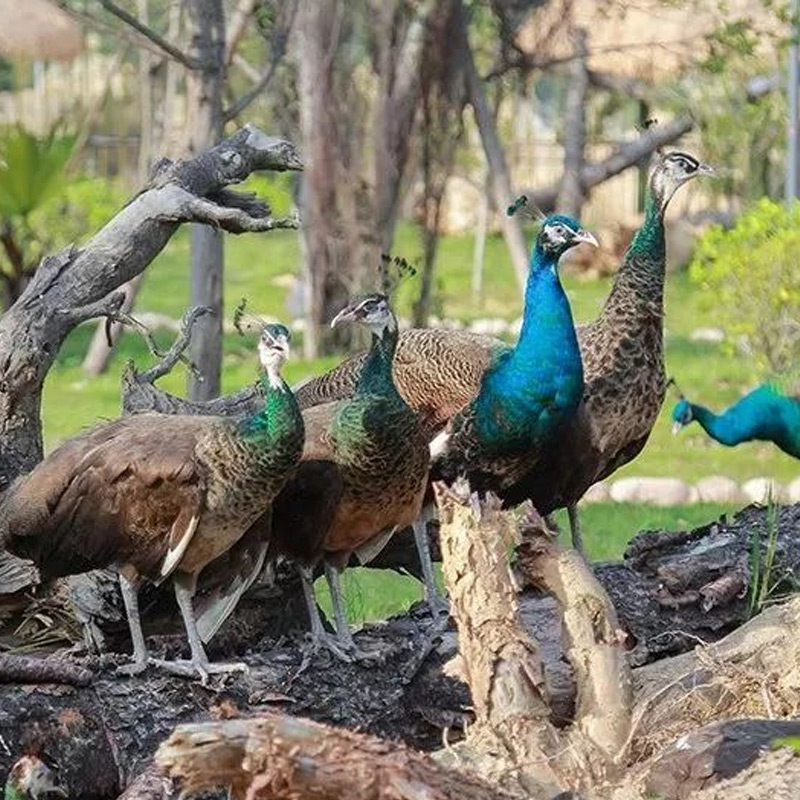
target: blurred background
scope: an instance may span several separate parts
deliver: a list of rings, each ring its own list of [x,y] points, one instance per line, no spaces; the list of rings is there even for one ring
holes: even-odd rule
[[[220,310],[221,332],[194,343],[193,357],[206,377],[201,384],[176,371],[162,381],[165,388],[202,399],[254,381],[253,343],[236,336],[227,321],[242,296],[254,312],[291,323],[300,357],[287,366],[292,382],[335,364],[343,349],[359,344],[332,338],[326,324],[351,292],[375,284],[381,252],[402,255],[418,268],[416,277],[402,286],[397,307],[406,324],[463,327],[513,340],[518,329],[527,254],[534,230],[504,214],[507,203],[524,191],[545,211],[556,209],[579,216],[602,240],[598,253],[577,252],[562,270],[577,321],[590,321],[599,312],[631,237],[640,223],[647,169],[658,148],[686,150],[716,167],[717,180],[692,182],[668,211],[667,370],[691,398],[720,410],[758,383],[800,362],[800,212],[790,200],[798,183],[790,143],[790,57],[796,16],[787,1],[755,0],[680,2],[653,0],[284,0],[0,0],[0,304],[12,304],[43,255],[92,236],[143,183],[159,158],[182,158],[219,140],[247,121],[297,144],[308,167],[301,176],[252,177],[250,187],[269,200],[276,216],[299,212],[302,230],[236,237],[182,228],[140,281],[127,288],[136,315],[168,343],[187,305],[208,302]],[[584,511],[589,556],[616,558],[631,535],[643,527],[699,525],[759,494],[770,480],[778,498],[800,501],[797,462],[766,443],[725,449],[693,426],[676,439],[670,435],[670,397],[646,450],[613,479],[672,477],[671,484],[634,481],[599,488]],[[111,351],[96,323],[80,327],[67,342],[45,388],[44,419],[48,450],[96,419],[119,414],[119,373],[128,358],[144,365],[151,356],[136,333],[124,333]],[[740,493],[716,496],[697,482],[711,475],[731,477]]]

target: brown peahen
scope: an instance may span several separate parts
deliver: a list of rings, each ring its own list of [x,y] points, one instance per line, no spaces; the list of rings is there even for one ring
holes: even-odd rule
[[[197,631],[193,602],[198,576],[205,566],[225,554],[266,510],[300,461],[303,445],[303,419],[293,394],[279,374],[288,353],[289,332],[282,324],[265,325],[259,341],[264,405],[259,412],[235,422],[216,417],[139,414],[99,425],[65,443],[28,474],[17,479],[0,504],[0,540],[10,552],[35,562],[45,577],[63,576],[110,566],[117,570],[133,641],[133,664],[123,670],[133,675],[144,670],[149,661],[138,610],[137,585],[143,578],[159,583],[171,576],[191,650],[191,662],[155,662],[178,674],[199,674],[205,682],[210,673],[241,669],[243,665],[210,664]]]
[[[658,415],[665,393],[663,350],[663,292],[665,267],[664,212],[678,188],[697,176],[712,174],[713,170],[687,153],[673,152],[660,157],[649,178],[645,218],[629,249],[602,312],[594,322],[577,328],[585,382],[583,399],[576,413],[541,452],[534,467],[510,486],[499,487],[501,496],[509,506],[529,498],[543,515],[565,506],[569,508],[575,546],[582,547],[575,505],[589,487],[634,458],[642,450]],[[412,407],[441,429],[456,412],[478,395],[485,372],[507,346],[494,338],[458,331],[416,329],[401,333],[394,368],[397,387]],[[296,394],[302,409],[350,395],[364,356],[354,356],[327,373],[298,387]]]
[[[402,398],[392,378],[392,366],[398,335],[397,323],[386,294],[376,293],[357,297],[333,319],[332,326],[347,322],[363,324],[371,331],[372,345],[359,370],[352,394],[346,400],[318,405],[303,411],[306,433],[303,459],[296,476],[285,487],[273,505],[270,554],[289,556],[299,565],[312,627],[313,648],[325,645],[337,655],[348,658],[356,652],[344,611],[339,575],[354,552],[364,564],[395,530],[409,526],[419,515],[427,483],[429,462],[428,439],[421,419]],[[322,559],[330,587],[335,614],[337,641],[329,639],[323,628],[313,591],[313,570]],[[426,587],[428,602],[435,605],[437,598],[428,548],[420,553],[428,580]]]

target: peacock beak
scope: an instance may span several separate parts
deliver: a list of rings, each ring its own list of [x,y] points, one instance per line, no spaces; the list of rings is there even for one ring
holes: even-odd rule
[[[574,237],[575,241],[589,244],[595,247],[599,247],[598,241],[594,235],[587,230],[583,229],[579,229],[576,233]]]
[[[673,436],[675,436],[680,432],[684,425],[680,421],[675,421],[672,425],[671,431]]]
[[[714,167],[708,164],[704,163],[700,163],[697,172],[699,176],[715,177],[717,173]]]
[[[285,336],[278,336],[274,341],[274,348],[281,353],[284,360],[288,361],[291,353],[289,339]]]
[[[354,307],[350,306],[347,306],[339,312],[333,319],[330,324],[332,329],[344,323],[356,321],[360,318],[358,313],[359,311],[359,306]]]

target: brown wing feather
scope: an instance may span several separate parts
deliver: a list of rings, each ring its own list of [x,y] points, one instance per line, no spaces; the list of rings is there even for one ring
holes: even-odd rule
[[[425,416],[432,437],[455,413],[466,405],[478,392],[483,375],[497,352],[506,346],[495,338],[464,331],[453,331],[437,329],[413,329],[401,333],[394,361],[394,377],[400,393],[412,408]],[[300,406],[303,410],[352,396],[364,359],[364,353],[347,359],[333,369],[298,386],[295,391]]]
[[[7,493],[0,508],[0,529],[6,532],[8,550],[35,561],[46,575],[65,575],[114,564],[131,564],[139,574],[157,575],[165,555],[182,537],[193,519],[201,513],[205,489],[204,480],[195,456],[195,445],[219,419],[142,414],[101,425],[70,440],[27,475],[18,480]]]

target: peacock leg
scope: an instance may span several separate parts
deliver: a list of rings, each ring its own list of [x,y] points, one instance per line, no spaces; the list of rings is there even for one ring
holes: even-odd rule
[[[433,515],[432,506],[424,507],[412,526],[416,547],[420,561],[423,577],[425,599],[434,618],[443,613],[449,613],[449,605],[446,599],[439,594],[436,584],[427,531],[427,524]]]
[[[329,587],[334,613],[337,637],[344,648],[349,651],[355,650],[356,646],[349,627],[344,606],[344,600],[339,569],[325,561],[325,576]]]
[[[248,672],[247,665],[239,662],[231,663],[213,663],[209,662],[198,631],[192,602],[196,588],[197,575],[193,574],[176,572],[173,577],[175,595],[183,620],[191,652],[191,660],[187,662],[182,660],[167,661],[154,659],[153,663],[170,673],[186,677],[192,677],[199,675],[203,684],[207,684],[210,675],[234,672]]]
[[[317,603],[314,588],[313,567],[297,564],[311,626],[311,654],[324,647],[338,658],[346,662],[352,662],[352,658],[340,645],[337,639],[325,630]]]
[[[585,555],[578,509],[576,504],[571,504],[567,506],[568,516],[570,527],[572,543],[575,550],[582,555]]]
[[[137,587],[122,574],[119,573],[119,582],[133,645],[132,664],[119,667],[117,671],[121,674],[133,676],[139,674],[145,670],[148,665],[148,653],[142,629],[138,603],[138,596]]]

